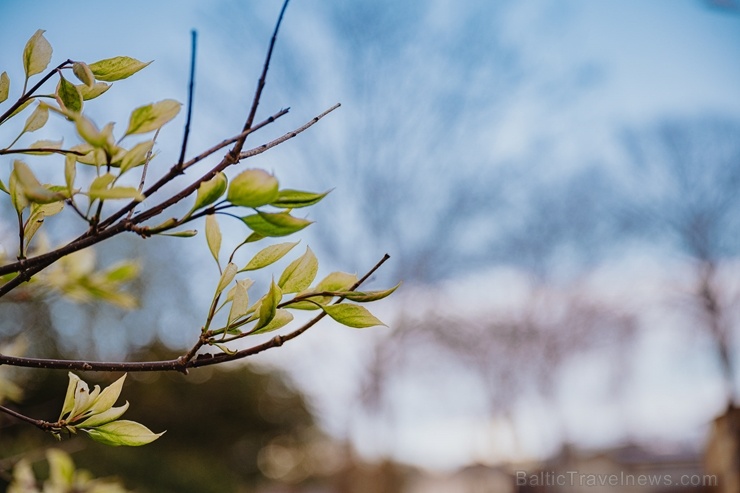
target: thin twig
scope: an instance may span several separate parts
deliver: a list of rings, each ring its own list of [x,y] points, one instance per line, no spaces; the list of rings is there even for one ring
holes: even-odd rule
[[[0,411],[1,411],[20,420],[24,421],[33,425],[43,430],[48,430],[50,425],[46,421],[40,420],[35,419],[24,415],[4,406],[0,405]]]
[[[251,128],[261,99],[262,92],[266,83],[266,78],[273,52],[276,43],[277,37],[289,0],[285,0],[282,7],[277,21],[273,33],[263,67],[261,75],[258,81],[257,89],[253,98],[249,114],[244,125],[243,132]],[[234,159],[240,154],[244,145],[246,139],[246,135],[236,142],[230,153]]]
[[[7,111],[0,116],[0,124],[4,123],[13,113],[29,99],[32,94],[36,91],[59,70],[74,62],[72,60],[68,59],[49,71],[42,79],[29,90],[22,95]]]
[[[197,31],[193,30],[191,32],[191,53],[190,76],[188,95],[188,105],[185,129],[182,143],[180,156],[178,162],[178,166],[183,167],[190,130],[192,111],[194,87],[195,70],[197,35]]]

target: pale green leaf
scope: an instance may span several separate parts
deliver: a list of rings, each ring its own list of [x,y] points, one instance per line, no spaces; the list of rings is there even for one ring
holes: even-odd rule
[[[23,187],[17,178],[17,174],[14,169],[10,174],[8,187],[12,205],[19,214],[24,208],[28,206],[28,202],[23,191]]]
[[[238,268],[235,263],[229,263],[224,270],[219,281],[216,292],[217,294],[223,291],[231,282],[237,274]]]
[[[24,228],[24,238],[27,246],[31,242],[32,238],[44,222],[45,218],[57,214],[63,210],[64,202],[60,201],[39,205],[34,205],[34,206]]]
[[[243,222],[256,233],[264,237],[278,237],[290,235],[303,229],[312,223],[312,221],[294,217],[287,212],[275,213],[265,213],[260,211],[256,214],[242,217]]]
[[[175,117],[180,112],[181,103],[171,99],[167,99],[159,102],[146,105],[135,109],[131,114],[128,127],[124,135],[126,135],[146,133],[160,128]]]
[[[49,115],[48,106],[44,104],[39,104],[27,119],[23,129],[23,133],[28,132],[33,132],[43,127],[47,123]]]
[[[182,230],[184,231],[173,232],[169,232],[155,233],[158,235],[163,236],[178,237],[187,238],[192,237],[197,235],[197,230]]]
[[[107,281],[117,283],[121,283],[130,281],[136,278],[141,270],[141,266],[137,261],[122,261],[110,267],[104,271],[102,273]]]
[[[244,268],[241,269],[240,272],[246,271],[257,270],[265,267],[277,261],[287,254],[290,250],[296,246],[299,242],[287,242],[269,246],[257,252]]]
[[[80,84],[76,85],[84,101],[91,100],[96,98],[106,92],[112,85],[101,82],[96,82],[92,87],[88,87],[88,86],[84,84]]]
[[[97,199],[99,200],[132,199],[140,202],[146,199],[145,197],[136,187],[120,186],[102,189],[90,189],[88,195],[91,200]]]
[[[222,239],[222,236],[218,222],[215,215],[208,215],[205,222],[206,236],[207,243],[210,251],[215,260],[219,265],[219,257]]]
[[[153,139],[148,141],[140,142],[124,154],[120,164],[120,172],[123,173],[132,168],[142,165],[146,162],[147,156],[151,151],[154,144]]]
[[[271,205],[281,208],[289,209],[307,207],[315,204],[322,200],[330,191],[322,193],[315,193],[288,189],[279,191],[277,199],[272,202]]]
[[[93,440],[107,445],[116,446],[138,446],[150,443],[160,437],[165,432],[159,433],[154,433],[145,426],[139,423],[125,420],[121,420],[111,422],[95,428],[82,430],[88,433]]]
[[[49,203],[64,200],[65,197],[61,194],[50,190],[41,185],[29,167],[23,161],[14,160],[14,173],[18,181],[18,185],[20,185],[20,189],[27,200],[34,203]]]
[[[250,333],[254,335],[261,334],[273,331],[281,328],[292,322],[294,317],[288,310],[282,309],[277,309],[274,316],[270,322],[265,326]]]
[[[285,294],[298,292],[308,288],[314,280],[318,270],[318,261],[315,255],[308,246],[304,255],[290,263],[283,272],[280,277],[278,284]]]
[[[91,70],[87,64],[83,62],[73,62],[73,73],[83,84],[89,88],[93,88],[95,83],[95,79],[93,74]]]
[[[391,294],[399,287],[401,283],[389,289],[385,290],[368,291],[364,292],[352,291],[342,293],[342,295],[349,300],[357,302],[371,302],[379,300],[385,298]]]
[[[238,280],[233,290],[233,298],[228,318],[227,326],[229,325],[234,321],[245,315],[247,312],[249,301],[247,288],[253,283],[249,280]]]
[[[65,177],[65,183],[70,194],[71,195],[74,188],[74,184],[76,176],[76,164],[77,160],[75,154],[67,154],[65,157],[65,169],[64,173]]]
[[[272,175],[261,169],[250,169],[241,173],[234,178],[229,185],[227,196],[227,200],[234,205],[248,207],[258,207],[269,204],[278,197],[278,180]]]
[[[58,487],[64,486],[67,487],[72,487],[75,475],[75,466],[70,456],[64,451],[57,449],[50,449],[46,451],[46,455],[49,467],[49,478],[51,483]]]
[[[261,303],[259,309],[259,319],[253,330],[256,331],[265,327],[274,319],[277,311],[277,306],[280,302],[282,298],[282,293],[278,285],[277,286],[273,279],[267,294],[261,299]]]
[[[362,328],[381,325],[386,325],[375,317],[365,308],[361,306],[352,304],[342,303],[341,304],[322,306],[322,309],[334,320],[344,325],[355,328]]]
[[[38,29],[29,40],[25,46],[23,54],[23,63],[26,76],[27,79],[33,75],[43,72],[50,62],[52,54],[52,47],[42,34],[46,31]]]
[[[226,190],[228,182],[226,175],[221,172],[216,175],[210,180],[201,183],[197,191],[195,203],[192,209],[192,211],[202,208],[211,204],[220,198]]]
[[[40,149],[37,151],[25,151],[24,154],[35,155],[46,155],[53,154],[55,150],[61,150],[63,144],[63,140],[56,141],[48,140],[38,140],[28,146],[28,149]]]
[[[0,75],[0,103],[4,102],[9,97],[10,82],[9,75],[8,77],[7,72],[3,71]]]
[[[98,127],[89,119],[85,116],[80,114],[75,116],[74,120],[78,134],[90,145],[95,148],[103,148],[108,142],[108,134],[98,129]]]
[[[75,399],[75,393],[78,383],[82,381],[78,376],[71,372],[68,372],[69,381],[67,390],[65,396],[65,398],[59,418],[60,420],[66,415],[71,412],[74,407]]]
[[[133,58],[125,56],[121,56],[98,61],[88,66],[97,80],[111,82],[127,78],[145,67],[151,63],[151,61],[146,63],[141,62]]]
[[[343,272],[333,272],[320,281],[316,287],[312,290],[317,292],[324,291],[340,291],[349,290],[358,280],[357,275]]]
[[[34,99],[28,99],[17,108],[10,114],[6,120],[6,121],[18,114],[20,113],[33,103]]]
[[[127,400],[124,405],[117,407],[112,407],[105,411],[91,415],[86,419],[75,425],[74,426],[81,429],[86,428],[94,428],[119,419],[125,412],[128,408],[129,404]]]
[[[109,410],[119,398],[126,375],[126,373],[113,383],[104,389],[98,396],[92,404],[89,410],[90,414],[97,414]]]
[[[2,191],[8,194],[10,194],[10,192],[9,190],[4,183],[0,179],[0,191]]]
[[[92,182],[90,186],[90,191],[96,190],[100,190],[105,189],[109,186],[115,181],[116,177],[113,173],[106,173],[95,178]]]
[[[60,107],[72,113],[79,113],[82,111],[83,103],[83,98],[78,88],[72,83],[61,76],[60,77],[55,93],[56,100]]]

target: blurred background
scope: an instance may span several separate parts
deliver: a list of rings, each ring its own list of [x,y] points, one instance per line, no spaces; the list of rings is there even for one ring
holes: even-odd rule
[[[403,279],[403,288],[373,309],[389,326],[358,331],[324,322],[287,346],[221,369],[193,371],[191,375],[131,375],[123,394],[133,404],[127,415],[167,434],[155,444],[136,450],[109,449],[81,439],[62,442],[78,464],[98,475],[115,475],[140,492],[433,492],[606,491],[598,486],[547,481],[562,473],[648,475],[661,484],[622,486],[619,491],[740,491],[727,471],[738,471],[738,386],[740,263],[740,4],[736,0],[478,1],[433,0],[424,2],[295,0],[288,8],[276,48],[258,120],[290,106],[290,113],[251,138],[254,147],[303,124],[338,101],[342,107],[304,134],[248,163],[274,172],[284,187],[333,192],[309,213],[317,223],[300,235],[321,259],[320,276],[335,270],[364,273],[387,252],[392,258],[368,285],[383,289]],[[280,6],[280,1],[108,2],[0,2],[0,70],[21,81],[21,53],[28,38],[40,27],[54,48],[53,64],[68,58],[90,62],[122,54],[155,63],[85,107],[96,122],[126,122],[133,107],[171,97],[186,102],[191,28],[199,32],[191,155],[241,131]],[[26,354],[120,360],[171,357],[192,344],[204,319],[217,274],[203,239],[125,238],[97,249],[102,266],[132,254],[142,259],[142,276],[133,287],[142,309],[130,312],[60,300],[0,304],[0,344],[25,339]],[[65,373],[2,369],[24,388],[18,405],[38,418],[54,419],[64,396]],[[0,471],[22,455],[41,459],[49,437],[0,416]],[[161,134],[150,174],[167,169],[178,157],[184,113]],[[247,232],[224,222],[225,240],[237,244]],[[74,140],[60,120],[44,130]],[[51,238],[68,238],[70,225],[60,220]],[[2,223],[2,237],[12,236],[12,223]],[[16,135],[5,125],[3,143]],[[88,375],[107,384],[113,376]]]

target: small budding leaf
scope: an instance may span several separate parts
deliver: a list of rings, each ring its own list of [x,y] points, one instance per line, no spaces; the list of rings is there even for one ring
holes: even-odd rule
[[[278,282],[279,287],[282,289],[283,293],[295,293],[308,288],[314,280],[318,270],[318,259],[308,246],[304,255],[290,263],[283,272]]]
[[[221,293],[231,282],[237,274],[238,268],[235,263],[229,263],[226,267],[220,279],[217,287],[216,294]]]
[[[242,217],[243,222],[256,233],[264,237],[278,237],[290,235],[303,229],[312,223],[312,221],[291,216],[288,212],[274,213],[265,213],[260,211],[256,214]]]
[[[253,329],[254,332],[265,327],[273,320],[276,315],[277,310],[277,306],[280,302],[282,298],[282,293],[278,285],[277,286],[273,279],[267,294],[262,298],[259,310],[259,318],[257,323]]]
[[[76,85],[84,101],[91,100],[96,98],[106,92],[111,86],[103,82],[96,82],[95,84],[89,87],[87,85],[83,84]]]
[[[217,221],[215,215],[208,215],[206,218],[206,222],[205,226],[206,230],[206,238],[209,250],[219,266],[219,256],[222,239],[222,235]]]
[[[93,74],[91,70],[87,64],[83,62],[75,62],[73,65],[73,72],[76,77],[85,85],[89,88],[93,87],[95,83],[95,79]]]
[[[151,151],[155,141],[145,141],[135,145],[133,148],[126,152],[121,161],[120,168],[120,172],[123,173],[132,168],[142,165],[146,162],[147,155]]]
[[[327,313],[334,320],[344,325],[355,328],[363,328],[381,325],[386,325],[375,317],[365,308],[361,306],[352,304],[342,303],[340,304],[330,305],[321,307],[323,311]]]
[[[227,325],[230,325],[234,321],[238,319],[247,313],[249,301],[247,288],[253,283],[249,280],[238,280],[233,290],[233,298],[232,303],[228,317]]]
[[[344,293],[343,292],[343,296],[349,300],[357,302],[371,302],[380,300],[387,297],[391,294],[399,287],[401,283],[389,289],[385,290],[370,291],[364,292],[352,291]]]
[[[84,430],[92,439],[100,443],[113,446],[140,446],[150,443],[165,433],[154,433],[145,426],[136,422],[124,420],[117,420],[98,427]]]
[[[227,200],[234,205],[254,208],[269,204],[278,197],[278,180],[272,175],[261,169],[251,169],[243,172],[236,176],[230,183],[227,195]]]
[[[192,209],[192,211],[208,206],[220,198],[226,190],[228,182],[226,175],[221,172],[208,181],[201,183],[197,191],[195,203]]]
[[[111,82],[127,78],[150,64],[151,62],[144,63],[130,57],[121,56],[98,61],[89,65],[90,70],[97,80],[102,81]]]
[[[282,309],[277,309],[273,318],[267,325],[257,330],[252,331],[251,334],[254,335],[261,334],[274,331],[279,329],[283,327],[292,322],[294,318],[292,314],[288,310]]]
[[[285,190],[280,190],[277,199],[270,204],[273,206],[286,209],[298,208],[311,206],[322,200],[330,191],[322,193],[314,193],[287,189]]]
[[[70,112],[77,113],[81,112],[83,105],[83,99],[77,86],[66,80],[64,77],[60,76],[60,79],[56,89],[55,97],[59,105]]]
[[[49,115],[48,106],[44,104],[39,104],[27,119],[23,129],[23,133],[29,132],[33,132],[43,127],[47,123]]]
[[[25,46],[23,54],[23,62],[26,78],[27,79],[33,75],[43,72],[50,62],[53,50],[50,44],[43,35],[45,31],[39,29],[34,33]]]
[[[5,71],[0,74],[0,103],[1,103],[8,99],[10,86],[10,81],[9,77]]]
[[[149,132],[160,128],[175,117],[180,112],[181,103],[171,99],[167,99],[159,102],[146,105],[135,109],[131,114],[128,127],[125,133],[125,136],[133,134],[140,134]]]
[[[257,270],[263,268],[277,261],[287,254],[290,250],[296,246],[299,242],[287,242],[269,246],[257,252],[244,268],[242,268],[239,272]]]

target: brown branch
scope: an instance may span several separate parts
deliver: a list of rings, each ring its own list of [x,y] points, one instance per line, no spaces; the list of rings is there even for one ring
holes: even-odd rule
[[[4,406],[0,405],[0,411],[5,413],[18,419],[31,424],[37,427],[42,430],[47,431],[53,427],[51,423],[43,420],[38,420],[24,415]]]
[[[28,100],[29,100],[32,94],[36,91],[58,71],[70,64],[74,63],[72,60],[68,59],[49,71],[42,79],[24,94],[4,113],[0,117],[0,124],[4,123],[14,112]]]

